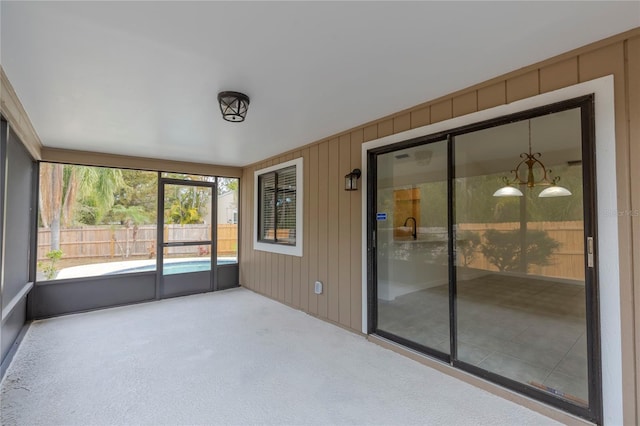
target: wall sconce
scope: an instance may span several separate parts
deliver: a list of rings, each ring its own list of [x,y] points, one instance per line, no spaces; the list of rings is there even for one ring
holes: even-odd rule
[[[232,122],[240,122],[244,121],[248,110],[249,101],[249,97],[242,93],[230,91],[226,91],[218,93],[218,99],[222,115],[224,120]]]
[[[529,151],[520,154],[521,161],[517,165],[511,172],[514,174],[514,178],[510,180],[506,176],[502,178],[505,185],[493,194],[494,197],[509,197],[516,196],[520,197],[525,194],[516,186],[525,185],[529,188],[540,186],[548,186],[537,196],[542,198],[568,196],[573,194],[566,188],[562,187],[557,184],[561,177],[550,178],[551,170],[547,170],[543,163],[540,161],[541,153],[532,153],[531,140],[531,120],[528,120],[528,135]],[[537,166],[541,171],[542,175],[540,179],[536,181],[534,174],[534,166]],[[526,164],[526,179],[522,179],[520,167]]]
[[[356,168],[351,172],[346,175],[345,176],[345,190],[348,191],[354,191],[358,189],[357,186],[357,180],[360,178],[361,174],[361,170]]]

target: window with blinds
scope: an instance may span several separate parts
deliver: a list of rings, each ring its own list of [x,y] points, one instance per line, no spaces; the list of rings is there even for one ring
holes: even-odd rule
[[[304,236],[303,229],[303,193],[304,189],[303,180],[303,158],[299,157],[288,161],[254,171],[254,188],[253,219],[254,229],[253,248],[260,251],[302,257]]]
[[[258,179],[259,195],[258,193],[259,206],[258,229],[259,241],[277,244],[296,245],[296,211],[297,197],[296,166],[292,166],[259,175]]]

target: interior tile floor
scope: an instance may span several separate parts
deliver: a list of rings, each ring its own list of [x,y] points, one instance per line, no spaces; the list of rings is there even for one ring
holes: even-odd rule
[[[67,316],[35,322],[31,325],[2,383],[0,423],[4,425],[85,424],[220,424],[337,425],[346,424],[531,425],[558,424],[548,418],[369,342],[364,338],[244,289],[229,290]]]
[[[465,281],[459,281],[457,285],[457,313],[458,359],[486,370],[553,393],[580,405],[585,405],[588,399],[587,352],[584,286],[553,281],[496,274],[492,273]],[[403,295],[392,301],[379,301],[378,325],[380,329],[445,353],[450,353],[448,286],[442,285]]]

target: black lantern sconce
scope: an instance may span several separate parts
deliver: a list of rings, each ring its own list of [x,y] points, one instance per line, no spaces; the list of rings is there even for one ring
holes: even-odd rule
[[[240,122],[244,121],[248,110],[249,101],[249,97],[242,93],[230,91],[226,91],[218,93],[218,99],[222,115],[224,120],[232,122]]]
[[[360,178],[361,174],[361,170],[356,168],[351,172],[346,175],[345,176],[345,190],[348,191],[354,191],[358,189],[357,186],[357,180]]]

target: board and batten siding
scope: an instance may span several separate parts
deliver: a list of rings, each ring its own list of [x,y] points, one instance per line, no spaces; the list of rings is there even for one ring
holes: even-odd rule
[[[604,206],[614,214],[618,213],[621,317],[622,327],[623,413],[626,424],[640,424],[640,28],[629,31],[521,69],[449,95],[397,113],[244,168],[242,178],[240,285],[318,317],[359,333],[361,329],[361,191],[348,192],[343,189],[344,175],[354,168],[361,168],[361,143],[385,136],[526,98],[608,75],[614,75],[616,153],[618,206]],[[304,157],[304,249],[303,258],[253,251],[253,175],[255,170],[299,157]],[[320,296],[313,293],[313,284],[317,279],[324,283],[324,292]]]
[[[243,172],[241,198],[241,285],[309,313],[354,330],[359,330],[361,326],[361,286],[353,283],[361,283],[361,229],[361,191],[344,191],[344,175],[353,169],[360,167],[361,145],[364,138],[361,131],[331,139],[246,168]],[[283,255],[253,250],[254,192],[254,171],[299,157],[303,158],[303,221],[303,257]],[[323,282],[323,293],[317,296],[313,291],[314,281]]]

